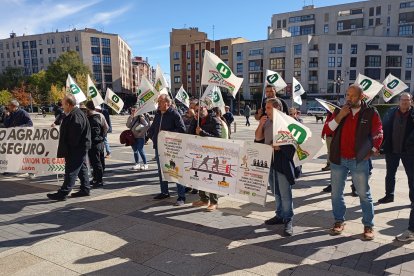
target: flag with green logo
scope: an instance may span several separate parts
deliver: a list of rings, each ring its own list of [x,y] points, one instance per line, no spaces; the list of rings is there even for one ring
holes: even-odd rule
[[[380,91],[383,87],[383,84],[379,83],[379,82],[361,74],[359,74],[354,84],[358,84],[362,87],[364,95],[364,99],[368,102],[372,100]]]
[[[137,111],[135,114],[135,116],[149,112],[157,109],[158,108],[157,99],[158,101],[159,92],[154,88],[149,80],[144,76],[142,79],[140,86],[138,87],[137,98]]]
[[[66,89],[75,97],[76,101],[77,105],[78,104],[86,100],[87,99],[84,93],[83,92],[70,75],[69,73],[66,82]]]
[[[165,78],[162,70],[160,66],[158,65],[157,65],[155,77],[154,88],[158,91],[160,92],[163,89],[169,88],[168,82],[167,82]],[[167,93],[165,94],[168,94],[168,90]]]
[[[340,109],[340,107],[336,106],[336,105],[329,102],[321,99],[315,98],[315,100],[321,104],[328,112],[332,113],[336,110],[334,109]]]
[[[276,91],[276,92],[281,90],[285,88],[287,85],[285,81],[282,78],[279,73],[276,72],[271,70],[266,70],[265,85],[265,86],[270,85],[275,87]]]
[[[92,99],[94,106],[100,106],[104,101],[101,95],[95,86],[88,73],[87,80],[88,92],[88,96]]]
[[[201,85],[213,85],[221,87],[228,89],[232,96],[235,97],[243,81],[243,78],[240,78],[233,74],[233,73],[227,64],[223,62],[220,58],[215,55],[207,50],[205,50],[203,65],[202,74]]]
[[[296,149],[296,153],[294,157],[294,163],[296,167],[302,164],[310,161],[320,150],[323,146],[323,142],[321,138],[317,136],[317,139],[312,139],[312,133],[310,129],[290,116],[276,109],[273,109],[273,146],[288,145],[293,145]]]
[[[393,97],[406,90],[408,87],[405,83],[390,73],[383,82],[384,87],[383,98],[385,102],[387,102],[393,98]]]
[[[215,85],[209,85],[206,89],[200,100],[201,105],[205,106],[209,109],[216,107],[219,107],[222,112],[222,114],[225,114],[225,104],[223,100],[222,94],[219,87]]]
[[[190,103],[190,99],[189,96],[185,90],[184,91],[183,85],[182,85],[176,95],[175,99],[176,99],[182,103],[188,108]]]
[[[109,88],[106,91],[105,99],[105,103],[110,107],[117,113],[119,114],[121,112],[124,105],[124,103],[122,99],[118,96]]]
[[[296,78],[293,77],[292,87],[293,95],[293,99],[297,104],[302,105],[302,101],[301,96],[302,95],[306,92],[305,91],[303,87]]]

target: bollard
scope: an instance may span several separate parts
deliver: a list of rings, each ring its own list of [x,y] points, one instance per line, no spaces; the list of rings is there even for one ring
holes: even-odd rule
[[[234,122],[234,132],[232,133],[236,133],[236,122]]]

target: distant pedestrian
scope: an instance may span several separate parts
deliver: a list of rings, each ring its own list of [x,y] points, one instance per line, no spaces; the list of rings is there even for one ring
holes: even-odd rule
[[[249,105],[247,104],[246,103],[244,110],[244,115],[246,119],[246,124],[244,125],[249,126],[250,126],[249,117],[250,119],[251,113],[251,109]]]
[[[234,117],[231,111],[229,106],[225,106],[225,114],[221,115],[225,118],[228,128],[229,139],[231,136],[231,126],[234,121]]]

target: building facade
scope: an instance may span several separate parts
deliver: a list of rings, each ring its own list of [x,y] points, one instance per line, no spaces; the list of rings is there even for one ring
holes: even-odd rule
[[[191,95],[196,96],[200,91],[201,73],[203,61],[204,53],[206,49],[214,53],[219,57],[227,64],[231,67],[233,66],[233,46],[239,43],[247,42],[247,40],[243,38],[232,38],[216,40],[215,41],[208,39],[207,34],[203,32],[199,32],[197,28],[191,28],[187,29],[172,29],[170,36],[170,64],[171,86],[171,91],[175,94],[183,84],[185,90]]]
[[[119,35],[100,32],[94,29],[87,29],[79,30],[74,29],[70,31],[45,33],[43,34],[17,36],[13,32],[8,39],[0,39],[0,73],[4,71],[7,67],[19,67],[23,69],[25,75],[29,76],[34,73],[44,70],[63,53],[69,51],[76,51],[80,56],[84,64],[88,66],[93,74],[92,78],[96,80],[97,89],[111,88],[114,92],[121,93],[130,93],[132,90],[131,53],[131,49],[128,45]]]
[[[318,8],[309,5],[298,11],[272,15],[271,25],[268,29],[268,40],[250,42],[233,45],[233,67],[236,74],[244,78],[242,92],[245,100],[254,101],[262,97],[264,75],[267,69],[279,72],[288,84],[287,88],[279,93],[287,98],[291,98],[291,85],[293,76],[299,80],[307,92],[307,101],[304,105],[312,106],[317,104],[312,99],[319,97],[331,100],[343,99],[346,87],[354,82],[360,73],[382,82],[390,72],[405,82],[409,87],[409,92],[414,90],[413,71],[412,67],[414,39],[414,1],[398,0],[373,0]]]
[[[148,62],[148,58],[144,59],[143,57],[134,57],[132,60],[132,91],[137,91],[137,89],[141,83],[141,81],[144,76],[153,83],[153,79],[154,69]]]

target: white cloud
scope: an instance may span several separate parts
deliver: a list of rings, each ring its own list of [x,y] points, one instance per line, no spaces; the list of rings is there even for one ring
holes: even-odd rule
[[[102,24],[106,25],[108,24],[115,19],[118,19],[118,17],[122,16],[124,13],[131,9],[131,6],[129,5],[110,12],[104,12],[96,13],[88,23],[88,25],[92,25]]]

